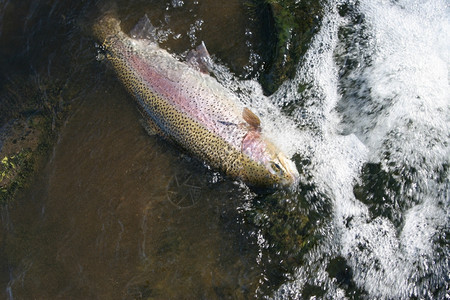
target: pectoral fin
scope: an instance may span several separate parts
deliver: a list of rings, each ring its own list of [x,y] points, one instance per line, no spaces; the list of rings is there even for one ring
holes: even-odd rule
[[[242,115],[244,119],[249,125],[255,129],[260,129],[260,126],[261,122],[258,116],[255,115],[251,110],[246,107],[245,107],[243,111]]]

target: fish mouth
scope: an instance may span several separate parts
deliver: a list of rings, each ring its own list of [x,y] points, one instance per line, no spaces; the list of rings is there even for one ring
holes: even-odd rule
[[[300,176],[296,167],[296,166],[293,161],[287,158],[282,152],[278,153],[277,157],[279,161],[285,170],[285,177],[283,181],[284,185],[288,185],[289,186],[297,184],[299,180],[299,176]]]

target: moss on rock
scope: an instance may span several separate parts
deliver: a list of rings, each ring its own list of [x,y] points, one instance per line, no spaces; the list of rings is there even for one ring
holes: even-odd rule
[[[57,130],[67,111],[62,96],[63,87],[60,83],[46,80],[42,81],[37,85],[35,80],[31,79],[11,81],[3,87],[5,92],[0,97],[7,100],[0,105],[2,116],[2,124],[0,128],[0,204],[7,203],[15,198],[16,193],[28,184],[30,178],[34,173],[42,160],[48,152],[55,139]]]
[[[323,15],[323,11],[321,1],[317,0],[257,0],[259,5],[263,5],[270,10],[273,21],[273,31],[271,35],[273,40],[270,44],[273,52],[272,58],[260,80],[265,92],[269,94],[273,93],[286,80],[294,77],[297,65],[307,50],[313,36],[318,31]]]

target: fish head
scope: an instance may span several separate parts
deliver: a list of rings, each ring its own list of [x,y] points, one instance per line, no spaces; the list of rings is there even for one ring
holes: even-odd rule
[[[253,180],[256,185],[291,187],[297,184],[299,179],[299,173],[293,161],[291,160],[270,141],[263,136],[259,131],[250,131],[243,140],[242,145],[242,152],[248,156],[252,161],[256,162],[259,167],[256,176]],[[245,175],[250,177],[250,173]]]
[[[278,152],[274,158],[268,162],[270,163],[266,166],[271,173],[278,177],[281,184],[285,186],[291,186],[298,183],[299,178],[299,174],[296,166],[293,161],[286,157],[283,152]]]

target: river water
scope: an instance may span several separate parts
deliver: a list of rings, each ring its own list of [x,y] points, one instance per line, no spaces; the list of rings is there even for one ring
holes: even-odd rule
[[[72,107],[43,169],[16,202],[3,206],[1,213],[0,281],[2,297],[8,299],[245,299],[251,298],[312,299],[406,299],[410,298],[443,299],[449,297],[449,225],[450,41],[450,8],[445,0],[411,1],[322,1],[324,12],[321,26],[298,65],[295,78],[286,81],[273,95],[265,96],[255,79],[267,60],[265,24],[245,1],[121,1],[100,3],[77,1],[0,1],[0,58],[2,86],[21,88],[26,84],[45,90],[51,80],[62,84],[70,91],[63,94],[64,105]],[[182,57],[203,39],[214,59],[216,78],[239,95],[242,102],[260,115],[265,131],[296,161],[302,179],[295,190],[262,194],[224,177],[143,129],[133,101],[119,84],[107,62],[99,61],[90,27],[105,6],[117,10],[124,31],[129,31],[145,12],[157,27],[161,46]]]

